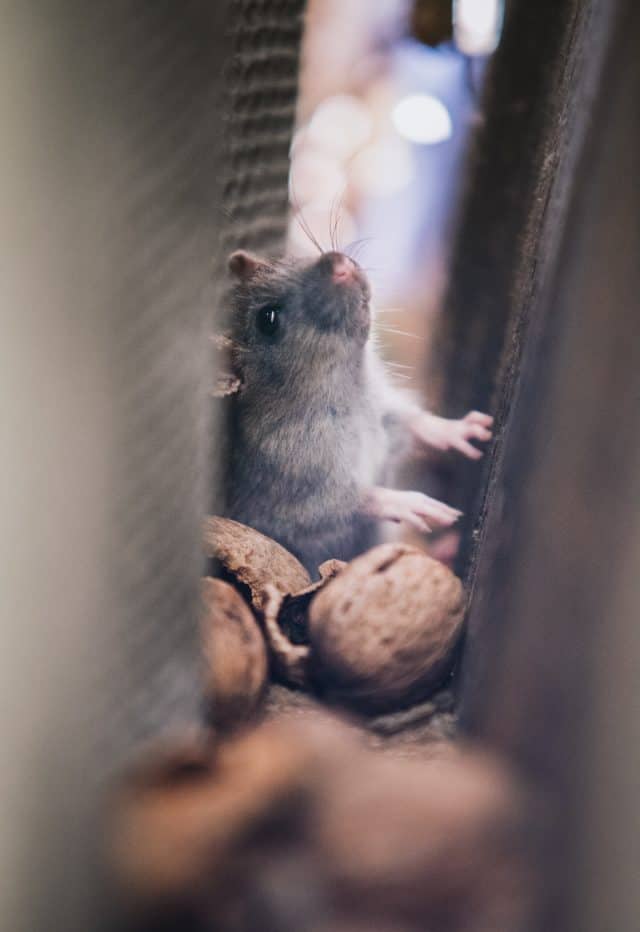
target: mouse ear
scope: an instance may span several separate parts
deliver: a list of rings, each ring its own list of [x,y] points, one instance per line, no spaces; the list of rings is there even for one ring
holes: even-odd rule
[[[228,260],[228,267],[231,273],[241,280],[247,280],[254,276],[259,269],[267,267],[267,263],[250,253],[243,250],[237,250],[231,254]]]

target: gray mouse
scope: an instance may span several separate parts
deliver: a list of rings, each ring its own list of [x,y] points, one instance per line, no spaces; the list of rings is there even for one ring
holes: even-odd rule
[[[455,449],[474,460],[483,454],[470,442],[490,440],[492,417],[475,411],[458,420],[445,419],[424,411],[408,394],[394,385],[370,338],[371,325],[370,288],[365,273],[353,259],[339,252],[325,252],[317,259],[264,259],[238,250],[229,257],[229,268],[235,279],[228,344],[233,371],[222,392],[230,396],[230,439],[225,514],[270,536],[296,555],[315,578],[318,565],[328,558],[349,559],[376,543],[379,521],[405,522],[421,532],[453,525],[461,512],[419,492],[392,489],[395,466],[416,444],[443,450]]]

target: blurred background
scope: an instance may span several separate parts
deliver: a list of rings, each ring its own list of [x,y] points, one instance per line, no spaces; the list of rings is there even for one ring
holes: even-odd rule
[[[503,20],[502,0],[477,0],[453,4],[447,0],[386,0],[373,4],[360,0],[310,0],[303,43],[297,124],[291,147],[289,250],[296,255],[312,255],[318,250],[311,237],[327,250],[333,240],[364,266],[372,283],[376,341],[398,384],[418,392],[427,404],[437,409],[439,398],[437,371],[431,364],[434,340],[446,290],[450,255],[470,139],[482,120],[481,100],[487,61],[499,43]],[[438,494],[438,479],[432,456],[430,464],[407,468],[403,484]],[[444,562],[453,562],[459,544],[457,531],[419,541]]]
[[[305,224],[324,248],[329,248],[333,230],[342,248],[352,250],[369,272],[380,317],[380,340],[389,358],[405,364],[413,383],[425,390],[422,380],[433,321],[440,309],[465,154],[471,131],[481,118],[480,101],[486,59],[497,44],[501,23],[501,4],[495,0],[478,0],[473,4],[459,4],[458,36],[455,40],[451,3],[389,0],[372,5],[364,0],[312,0],[308,9],[302,56],[301,82],[296,129],[291,149],[289,248],[295,253],[312,255],[315,249],[304,229]],[[461,26],[475,27],[475,44],[466,41]]]

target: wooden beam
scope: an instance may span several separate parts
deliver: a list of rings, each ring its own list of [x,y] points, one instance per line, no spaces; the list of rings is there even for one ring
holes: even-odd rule
[[[482,120],[471,149],[451,265],[450,279],[434,361],[437,382],[442,386],[442,408],[451,416],[459,416],[471,408],[493,411],[499,436],[516,390],[522,354],[530,329],[542,326],[539,294],[553,271],[577,164],[583,145],[606,44],[611,3],[607,0],[513,0],[508,6],[503,39],[489,68],[481,112]],[[500,445],[499,439],[483,470],[462,461],[451,465],[446,487],[440,493],[460,506],[466,515],[458,569],[472,584],[478,544],[482,536]]]
[[[597,105],[589,114],[590,130],[572,191],[552,272],[530,306],[536,322],[518,354],[518,369],[503,426],[503,439],[487,498],[482,540],[477,553],[462,684],[462,722],[467,731],[509,752],[548,801],[550,821],[541,867],[543,898],[537,929],[635,931],[640,912],[637,783],[639,746],[640,666],[638,559],[640,552],[640,348],[638,307],[640,291],[640,189],[636,175],[640,157],[640,7],[629,0],[607,4],[615,26],[599,88]]]

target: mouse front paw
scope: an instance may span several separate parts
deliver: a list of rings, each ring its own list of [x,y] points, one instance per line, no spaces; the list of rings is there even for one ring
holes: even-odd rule
[[[485,442],[491,440],[492,436],[491,428],[493,423],[493,418],[486,414],[472,410],[462,419],[446,419],[427,412],[422,412],[413,418],[410,424],[411,431],[416,439],[423,444],[439,450],[446,451],[454,449],[471,459],[480,459],[484,453],[469,441],[475,440]]]
[[[395,490],[379,487],[374,487],[368,491],[365,497],[363,511],[373,517],[394,522],[405,522],[422,533],[432,531],[433,529],[450,527],[461,517],[461,512],[443,503],[420,492]]]

